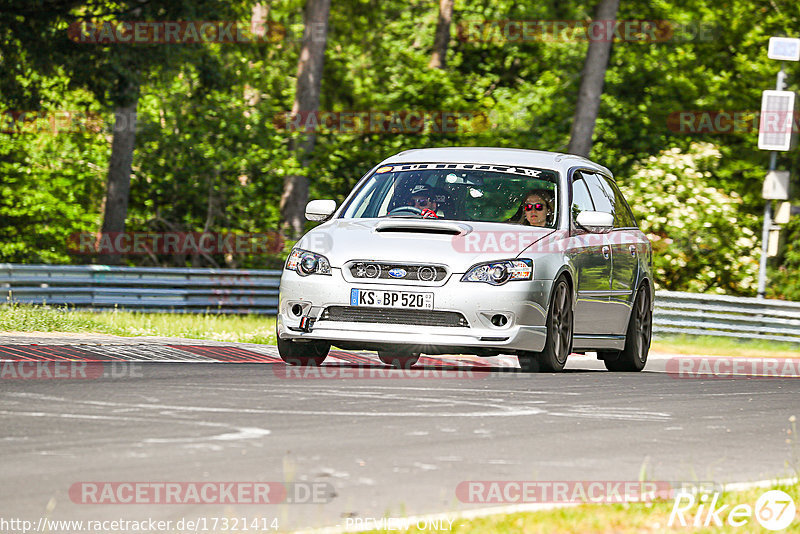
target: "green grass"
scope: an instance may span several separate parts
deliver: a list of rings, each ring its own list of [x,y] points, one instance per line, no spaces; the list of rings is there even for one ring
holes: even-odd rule
[[[98,333],[125,336],[160,336],[236,342],[275,344],[275,318],[255,315],[233,316],[209,313],[192,314],[147,313],[116,311],[98,313],[49,307],[17,304],[5,304],[0,307],[0,332],[67,332]]]
[[[651,345],[651,351],[665,352],[683,354],[695,354],[729,356],[756,357],[770,356],[775,357],[800,357],[800,344],[775,341],[752,339],[740,339],[717,336],[664,335],[655,337]]]
[[[674,502],[670,499],[646,503],[614,504],[589,504],[535,512],[527,512],[489,516],[473,519],[455,519],[450,532],[461,534],[506,533],[546,534],[555,532],[596,534],[617,533],[650,533],[671,532],[699,534],[726,532],[747,533],[760,533],[775,532],[762,528],[753,515],[744,526],[731,526],[724,522],[732,508],[739,504],[748,504],[753,510],[758,497],[770,489],[779,489],[789,494],[800,512],[800,484],[753,489],[737,492],[722,492],[716,509],[725,504],[730,504],[720,515],[724,526],[694,527],[692,523],[699,509],[696,505],[683,514],[687,525],[682,527],[676,519],[672,527],[667,526]],[[784,532],[800,532],[800,513],[798,513],[794,520]],[[700,515],[700,525],[706,518],[707,504]],[[392,532],[422,532],[415,528]],[[389,532],[384,530],[375,530],[374,532]]]

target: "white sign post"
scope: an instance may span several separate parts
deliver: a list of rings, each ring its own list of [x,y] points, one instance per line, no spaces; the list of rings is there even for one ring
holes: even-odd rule
[[[776,80],[775,91],[764,91],[762,98],[762,111],[759,129],[759,140],[758,145],[760,149],[771,150],[769,173],[765,181],[763,192],[766,199],[762,232],[762,252],[759,265],[758,284],[758,298],[765,298],[767,257],[772,253],[777,254],[779,235],[771,234],[772,226],[772,200],[788,200],[788,184],[789,178],[788,171],[776,172],[777,160],[777,151],[785,151],[792,148],[795,94],[784,90],[785,73],[782,65]],[[783,61],[800,61],[800,38],[770,37],[768,51],[768,58]]]
[[[790,220],[791,216],[791,211],[792,207],[790,202],[781,202],[776,212],[774,220],[775,224],[788,224]]]
[[[783,61],[800,61],[800,39],[795,38],[775,37],[771,37],[769,41],[768,52],[768,58]]]
[[[786,151],[792,149],[794,115],[795,93],[791,91],[769,90],[762,92],[762,104],[760,117],[758,147],[763,150]]]
[[[763,184],[762,197],[766,200],[788,200],[789,196],[789,185],[790,171],[769,171]]]

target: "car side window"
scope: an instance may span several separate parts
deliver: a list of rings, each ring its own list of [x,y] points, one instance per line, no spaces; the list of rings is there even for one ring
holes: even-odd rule
[[[615,216],[615,224],[616,222],[616,215],[614,191],[608,185],[603,178],[595,173],[584,173],[585,178],[593,201],[597,211],[609,213]]]
[[[617,185],[614,181],[603,175],[596,175],[605,192],[610,192],[613,197],[615,212],[615,227],[620,228],[627,228],[638,227],[629,207]]]
[[[595,209],[592,199],[589,193],[588,187],[582,174],[577,171],[574,175],[572,186],[572,197],[571,214],[573,223],[576,219],[578,214],[583,211],[594,211]]]

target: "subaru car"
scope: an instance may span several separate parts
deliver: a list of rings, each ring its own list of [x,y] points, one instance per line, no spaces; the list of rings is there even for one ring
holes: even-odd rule
[[[313,200],[306,206],[306,219],[324,222],[304,235],[289,254],[281,277],[276,340],[281,359],[293,365],[321,365],[331,348],[376,351],[384,364],[405,368],[415,364],[422,354],[516,355],[523,371],[562,371],[570,353],[595,352],[611,371],[639,371],[645,367],[651,339],[653,302],[652,249],[608,169],[580,156],[531,150],[463,147],[407,150],[378,163],[358,182],[340,207],[332,200]]]

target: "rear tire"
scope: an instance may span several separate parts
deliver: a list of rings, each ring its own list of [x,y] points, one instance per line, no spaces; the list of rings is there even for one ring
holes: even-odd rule
[[[520,366],[524,372],[559,372],[563,370],[572,347],[573,325],[573,316],[571,291],[565,278],[561,277],[554,284],[547,316],[547,335],[544,350],[540,352],[526,352],[518,356]]]
[[[605,366],[609,371],[620,372],[639,372],[645,367],[649,350],[652,334],[652,314],[649,291],[646,286],[642,285],[637,292],[626,333],[625,348],[621,351],[603,351],[598,355],[603,358]]]
[[[416,352],[401,351],[395,350],[386,350],[378,352],[379,359],[385,364],[400,369],[409,369],[415,364],[416,364],[420,357],[420,353]]]
[[[280,357],[287,364],[298,366],[321,366],[327,356],[331,346],[329,342],[315,340],[306,342],[294,342],[277,338],[277,346]]]

